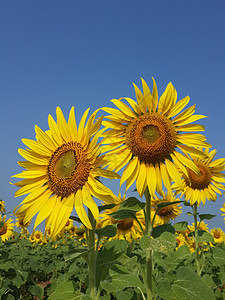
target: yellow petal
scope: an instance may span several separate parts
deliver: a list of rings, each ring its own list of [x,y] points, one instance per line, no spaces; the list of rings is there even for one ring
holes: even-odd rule
[[[167,169],[165,165],[165,164],[160,162],[160,169],[163,182],[166,188],[170,193],[171,190],[171,182],[168,174]]]
[[[152,76],[153,84],[152,99],[152,106],[153,112],[156,111],[157,106],[158,102],[158,92],[156,83],[154,78]]]
[[[191,155],[192,156],[197,157],[203,159],[207,159],[208,156],[203,152],[198,150],[198,149],[184,145],[178,144],[177,147],[181,149],[184,153],[187,153]]]
[[[83,206],[82,195],[82,194],[81,190],[78,190],[75,196],[75,209],[81,221],[87,228],[92,229],[92,226],[85,210]]]
[[[25,139],[22,139],[22,142],[32,150],[37,153],[41,155],[48,156],[50,156],[52,153],[52,151],[51,151],[38,142],[33,140],[27,139],[23,138]]]
[[[40,170],[36,170],[30,169],[32,170],[27,170],[23,171],[20,173],[12,176],[12,177],[21,178],[28,178],[26,179],[31,178],[29,179],[34,178],[45,176],[46,176],[46,169]]]
[[[155,194],[157,178],[156,177],[156,173],[155,168],[151,163],[148,167],[147,176],[147,182],[149,190],[151,197],[153,197],[154,199]]]
[[[146,113],[146,107],[145,100],[142,93],[138,87],[133,83],[133,84],[135,91],[137,101],[140,109],[142,113]]]
[[[37,179],[36,181],[29,183],[27,181],[28,180],[26,180],[25,185],[20,188],[20,189],[15,192],[15,197],[21,196],[26,194],[30,193],[37,188],[38,188],[45,184],[46,183],[46,179],[40,179],[42,180]],[[28,183],[26,185],[26,181]]]
[[[139,173],[140,165],[139,161],[137,157],[135,157],[134,160],[135,160],[136,166],[133,170],[133,171],[126,181],[126,191],[127,191],[137,178],[137,177]]]
[[[29,161],[33,163],[38,165],[47,166],[48,164],[49,159],[45,158],[41,158],[34,155],[32,155],[32,153],[27,151],[27,150],[22,149],[18,149],[18,153],[23,157]]]
[[[88,186],[84,186],[81,192],[82,192],[82,194],[83,204],[89,208],[92,213],[92,214],[96,221],[100,220],[99,219],[99,210],[97,205],[93,199],[88,188],[86,187]]]
[[[129,162],[129,163],[125,168],[121,177],[120,184],[121,187],[123,183],[130,177],[134,170],[137,165],[137,159],[134,158],[133,160]]]
[[[187,96],[185,98],[177,102],[175,105],[170,111],[168,115],[168,118],[170,118],[176,115],[181,112],[182,109],[189,103],[190,99],[190,98],[191,97]]]
[[[73,106],[70,111],[68,122],[68,125],[73,142],[74,141],[78,140],[77,139],[77,127],[74,108]]]
[[[146,187],[146,168],[145,163],[141,163],[140,166],[140,168],[139,173],[137,177],[136,184],[137,190],[140,196],[141,197],[142,197],[145,191]]]
[[[180,190],[183,190],[184,188],[181,178],[181,177],[176,167],[170,160],[166,159],[165,161],[167,170],[170,176],[176,183]]]
[[[113,100],[109,100],[113,103],[125,114],[129,117],[134,118],[136,118],[136,116],[134,112],[125,104],[120,100],[122,99],[117,100],[119,99],[111,99]]]
[[[41,143],[47,148],[53,151],[55,151],[57,147],[57,146],[53,140],[40,128],[36,125],[35,126],[35,130],[37,137],[38,141],[40,141],[40,143]]]
[[[200,174],[200,171],[194,162],[188,158],[178,152],[174,151],[174,154],[179,161],[184,165],[193,171],[197,174]]]
[[[63,142],[62,137],[60,133],[60,131],[55,121],[51,115],[48,116],[48,121],[49,127],[51,134],[52,137],[55,141],[58,146],[62,144]]]
[[[69,142],[71,141],[71,137],[68,125],[65,119],[61,109],[62,108],[58,107],[56,109],[57,121],[57,125],[60,131],[61,135],[65,142]]]
[[[141,113],[141,111],[139,107],[136,102],[132,99],[127,97],[123,98],[127,101],[132,108],[136,114],[140,115]]]

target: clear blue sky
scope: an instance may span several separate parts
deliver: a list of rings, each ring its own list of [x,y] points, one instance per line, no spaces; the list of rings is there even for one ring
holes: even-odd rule
[[[22,159],[17,152],[18,148],[24,147],[21,138],[35,139],[34,126],[36,124],[46,131],[48,114],[55,116],[56,106],[60,106],[67,118],[71,106],[75,106],[78,120],[86,108],[91,107],[91,110],[104,106],[111,106],[109,99],[125,96],[134,98],[133,82],[140,86],[140,76],[152,86],[151,76],[155,77],[160,95],[170,80],[177,90],[179,100],[187,95],[191,97],[190,105],[196,104],[196,113],[210,116],[201,122],[206,128],[207,141],[218,151],[216,158],[225,157],[225,144],[224,140],[225,124],[225,37],[225,2],[221,0],[215,1],[200,0],[183,1],[151,0],[141,1],[126,0],[120,1],[79,1],[69,0],[65,1],[51,0],[45,1],[3,0],[0,4],[0,92],[1,98],[0,120],[1,134],[0,157],[1,161],[0,176],[0,196],[6,203],[6,210],[10,211],[21,202],[23,198],[14,198],[15,187],[9,184],[10,176],[22,171],[16,162]],[[220,210],[225,199],[218,197],[216,203],[207,202],[205,206],[200,205],[199,212],[216,214],[218,217],[209,222],[210,227],[219,226],[225,230]],[[111,187],[117,193],[114,182]]]

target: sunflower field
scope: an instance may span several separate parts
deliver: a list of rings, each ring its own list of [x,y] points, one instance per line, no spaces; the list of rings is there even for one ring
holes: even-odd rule
[[[142,91],[134,84],[136,100],[127,97],[110,100],[116,108],[104,107],[93,112],[88,119],[89,107],[84,113],[77,125],[74,106],[70,111],[67,122],[60,107],[56,108],[56,121],[50,114],[48,118],[49,129],[44,131],[35,124],[36,140],[21,139],[26,148],[17,150],[24,160],[18,162],[22,169],[21,173],[11,176],[20,180],[12,183],[16,188],[15,197],[25,196],[10,218],[5,209],[5,202],[0,199],[0,299],[84,299],[104,300],[117,299],[172,300],[176,299],[187,300],[225,300],[225,232],[220,228],[208,228],[207,221],[215,217],[225,217],[225,203],[221,208],[221,216],[199,213],[200,204],[207,205],[207,201],[216,201],[218,196],[223,197],[225,189],[225,158],[215,159],[216,151],[207,141],[202,133],[205,129],[203,125],[194,123],[206,116],[195,114],[195,105],[186,108],[190,100],[189,96],[177,101],[177,92],[171,82],[159,98],[154,78],[152,91],[142,78]],[[103,178],[120,181],[120,190],[116,194],[105,184]],[[176,222],[184,206],[189,210],[188,215],[191,221]],[[33,218],[35,219],[31,234],[28,229]],[[140,197],[134,197],[131,192],[134,188]],[[44,233],[37,228],[44,222]],[[121,189],[126,189],[123,195]]]

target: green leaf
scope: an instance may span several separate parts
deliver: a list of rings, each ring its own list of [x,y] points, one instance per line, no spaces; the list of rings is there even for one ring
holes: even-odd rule
[[[64,299],[73,300],[90,300],[92,299],[88,296],[85,296],[83,293],[76,291],[76,284],[72,281],[66,281],[62,282],[57,286],[55,291],[50,295],[48,299],[51,300],[60,300]]]
[[[41,299],[42,299],[43,295],[44,295],[44,291],[42,287],[41,286],[36,284],[37,285],[31,285],[28,287],[28,291],[32,294],[30,295],[36,296]]]
[[[200,221],[205,220],[209,220],[215,217],[217,215],[207,214],[199,214]]]
[[[105,210],[110,209],[111,209],[117,205],[115,204],[106,204],[108,205],[103,205],[98,207],[100,213],[101,212]]]
[[[174,234],[175,232],[175,230],[173,226],[169,224],[162,224],[164,225],[160,225],[153,228],[152,234],[153,238],[157,238],[158,237],[164,232],[170,232]]]
[[[77,249],[69,251],[67,255],[64,256],[64,258],[66,262],[72,259],[77,258],[83,256],[81,257],[86,257],[90,250],[86,249]]]
[[[140,280],[139,277],[134,274],[129,272],[128,270],[123,267],[118,265],[114,265],[110,270],[110,276],[105,280],[101,282],[101,287],[109,293],[114,292],[118,292],[128,287],[137,287],[141,288],[142,291],[146,291],[145,287]]]
[[[118,221],[121,220],[129,218],[136,219],[134,220],[138,219],[136,217],[136,212],[132,210],[126,209],[122,209],[120,210],[119,210],[115,212],[110,214],[110,216],[114,218],[114,219]]]
[[[140,245],[142,249],[143,250],[147,250],[145,249],[150,248],[151,244],[151,238],[148,236],[142,236],[140,240]]]
[[[98,239],[101,239],[103,237],[107,237],[109,238],[115,236],[117,232],[117,226],[115,225],[108,225],[105,227],[100,229],[96,229],[96,231],[95,231],[98,237]]]
[[[225,250],[217,247],[212,247],[211,249],[213,254],[213,258],[212,262],[214,266],[220,266],[225,265]]]
[[[69,218],[79,223],[82,223],[80,219],[78,217],[74,216],[70,216]]]
[[[186,221],[180,221],[182,222],[178,222],[173,225],[173,227],[174,227],[176,231],[186,231],[184,230],[188,229],[188,222]]]
[[[212,236],[213,235],[205,231],[198,231],[198,241],[201,242],[208,242],[206,243],[211,242],[213,243],[214,241],[214,237]]]
[[[177,271],[176,276],[176,280],[172,283],[165,279],[159,282],[157,287],[157,291],[159,295],[162,299],[171,300],[177,299],[182,300],[215,300],[214,294],[207,284],[205,284],[201,277],[196,274],[192,269],[185,267],[180,267]]]
[[[145,207],[145,203],[140,201],[135,197],[130,197],[124,201],[120,204],[119,210],[122,209],[127,209],[131,210],[136,211],[136,212],[141,210]]]

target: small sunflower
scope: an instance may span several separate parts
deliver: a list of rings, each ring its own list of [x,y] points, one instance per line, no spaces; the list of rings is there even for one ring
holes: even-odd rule
[[[176,199],[174,195],[170,193],[166,193],[162,192],[163,196],[161,199],[156,196],[155,197],[155,198],[151,200],[152,205],[151,216],[152,220],[155,214],[155,219],[155,220],[153,225],[156,226],[164,224],[176,219],[177,217],[181,215],[182,211],[181,205],[179,203],[175,203],[164,207],[160,209],[156,214],[156,212],[160,203],[167,202],[173,202],[178,201],[181,199]]]
[[[103,185],[98,179],[100,176],[108,178],[120,178],[115,173],[101,168],[103,156],[99,156],[100,152],[99,145],[97,142],[102,131],[98,131],[101,125],[102,117],[98,120],[95,119],[98,110],[92,114],[85,125],[89,109],[86,110],[82,117],[78,128],[77,128],[74,110],[74,106],[70,111],[68,122],[66,121],[60,108],[58,106],[56,110],[57,119],[56,123],[50,114],[48,118],[49,130],[45,132],[36,125],[35,128],[37,140],[22,139],[22,142],[29,148],[25,150],[21,149],[18,150],[19,154],[24,157],[27,161],[22,161],[18,164],[26,169],[23,172],[11,177],[23,178],[23,180],[13,184],[21,188],[15,194],[16,197],[28,194],[21,204],[22,206],[16,208],[18,214],[25,215],[24,222],[28,221],[38,213],[34,226],[34,229],[46,218],[45,228],[51,226],[51,235],[54,236],[58,234],[66,224],[72,212],[74,207],[79,217],[84,225],[91,229],[92,227],[86,211],[84,205],[90,209],[95,219],[98,220],[99,216],[98,208],[92,197],[93,196],[107,203],[113,203],[113,199],[111,190]]]
[[[39,230],[38,230],[34,232],[33,237],[35,243],[41,243],[43,238],[43,233]]]
[[[223,193],[219,190],[225,190],[225,185],[224,187],[225,179],[225,174],[221,172],[225,171],[225,160],[224,158],[213,160],[216,154],[216,149],[209,152],[208,148],[203,151],[209,157],[205,159],[192,156],[194,155],[189,155],[193,161],[197,166],[201,172],[199,174],[195,174],[190,168],[187,168],[188,178],[184,173],[184,180],[183,178],[185,200],[190,202],[192,206],[196,201],[199,206],[201,202],[205,205],[206,199],[216,201],[217,193],[221,195]],[[172,186],[177,190],[180,188],[175,184]]]
[[[211,229],[210,232],[213,236],[214,238],[214,242],[217,243],[224,243],[225,241],[225,234],[221,228],[213,228],[215,229]]]
[[[5,209],[5,202],[2,200],[0,200],[0,213],[5,213],[6,212]]]
[[[162,95],[158,100],[158,93],[156,84],[153,78],[153,93],[142,78],[143,94],[134,83],[137,102],[132,99],[128,98],[112,99],[111,101],[118,109],[110,108],[106,107],[102,108],[105,112],[111,114],[104,117],[109,120],[102,123],[108,131],[104,132],[103,151],[108,151],[108,158],[112,162],[107,164],[109,169],[115,169],[116,172],[125,166],[121,179],[121,186],[126,180],[126,190],[136,181],[137,192],[142,196],[147,186],[152,197],[154,197],[156,191],[162,195],[162,182],[167,190],[171,192],[171,181],[175,181],[178,186],[183,190],[183,184],[178,170],[181,170],[188,175],[185,167],[190,168],[195,174],[199,174],[199,169],[190,159],[186,157],[186,153],[192,154],[206,159],[207,155],[194,148],[198,146],[205,147],[211,147],[206,141],[205,136],[196,132],[205,130],[204,126],[192,123],[206,116],[201,115],[194,115],[195,109],[194,105],[182,111],[188,103],[190,99],[188,96],[177,102],[177,92],[170,82]],[[121,100],[124,99],[131,106],[129,106]]]
[[[65,231],[70,231],[73,226],[73,220],[72,219],[68,219],[64,228]]]
[[[24,223],[24,216],[17,216],[15,226],[18,226],[16,227],[24,229],[30,225],[31,221],[30,219],[28,222]]]
[[[0,235],[2,242],[4,242],[9,239],[9,238],[13,236],[14,224],[12,223],[13,219],[11,218],[6,221],[6,216],[2,217],[0,214]]]
[[[203,221],[199,222],[197,222],[197,226],[198,230],[202,230],[208,232],[209,232],[208,224],[207,224]],[[195,225],[193,222],[192,225],[188,225],[188,230],[189,228],[190,232],[194,232],[195,230]]]
[[[176,235],[176,241],[178,245],[176,249],[177,249],[183,245],[186,245],[187,244],[186,239],[184,235],[185,234],[180,233]]]
[[[119,209],[120,205],[125,199],[125,194],[123,198],[119,193],[119,195],[115,201],[116,205],[112,209],[108,209],[104,212],[100,214],[100,220],[97,224],[96,228],[103,228],[108,225],[111,225],[116,224],[117,228],[117,232],[113,239],[125,239],[130,242],[134,239],[134,240],[138,240],[143,234],[140,225],[140,223],[144,230],[145,219],[144,215],[143,210],[137,211],[136,216],[137,220],[132,218],[128,218],[124,219],[118,221],[113,218],[110,214],[117,211]]]

